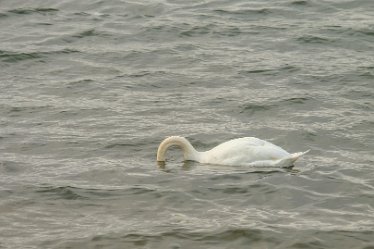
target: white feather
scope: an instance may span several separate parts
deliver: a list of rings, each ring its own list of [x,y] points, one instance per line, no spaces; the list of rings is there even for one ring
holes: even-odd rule
[[[197,152],[186,138],[177,136],[171,136],[162,141],[158,149],[157,156],[157,161],[165,161],[166,152],[169,147],[175,145],[181,147],[184,153],[184,159],[189,160],[196,161],[200,163],[211,164],[237,166],[276,166],[285,167],[292,166],[296,160],[309,151],[290,154],[282,148],[271,143],[254,137],[246,137],[230,140],[219,145],[206,152]]]

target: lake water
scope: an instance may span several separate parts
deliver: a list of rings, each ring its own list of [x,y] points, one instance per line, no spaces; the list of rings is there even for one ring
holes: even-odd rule
[[[370,0],[238,0],[230,1],[216,0],[196,1],[166,0],[110,1],[4,0],[0,4],[0,248],[205,248],[349,248],[374,249],[374,2]],[[183,161],[179,149],[170,150],[167,164],[161,168],[156,162],[156,151],[161,140],[170,135],[186,136],[197,149],[203,151],[229,139],[246,136],[253,136],[270,141],[291,152],[311,150],[291,169],[214,166]]]

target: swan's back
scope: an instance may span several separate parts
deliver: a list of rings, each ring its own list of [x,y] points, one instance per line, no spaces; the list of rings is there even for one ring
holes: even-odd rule
[[[256,161],[271,160],[276,160],[290,156],[290,154],[278,146],[266,141],[257,138],[251,137],[240,138],[231,140],[223,143],[204,153],[204,157],[202,158],[202,162],[217,164],[234,165],[247,165]]]

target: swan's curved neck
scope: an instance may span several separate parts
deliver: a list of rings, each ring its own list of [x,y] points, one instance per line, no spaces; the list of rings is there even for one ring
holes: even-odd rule
[[[196,151],[189,141],[186,138],[177,136],[171,136],[173,137],[169,137],[162,141],[160,145],[159,146],[157,153],[157,161],[161,161],[161,162],[165,161],[166,152],[168,148],[172,146],[176,146],[180,147],[183,151],[184,156],[184,160],[188,160],[199,161],[199,155],[200,153]]]

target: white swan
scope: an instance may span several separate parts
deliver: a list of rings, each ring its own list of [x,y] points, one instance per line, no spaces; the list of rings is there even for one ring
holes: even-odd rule
[[[171,146],[179,146],[183,150],[184,160],[196,161],[200,163],[235,166],[272,166],[287,167],[292,166],[297,159],[309,151],[295,153],[291,154],[279,147],[269,142],[253,137],[246,137],[230,140],[219,145],[206,152],[200,152],[196,151],[189,141],[186,138],[178,136],[171,136],[162,141],[158,148],[157,155],[157,161],[164,162],[167,149]]]

